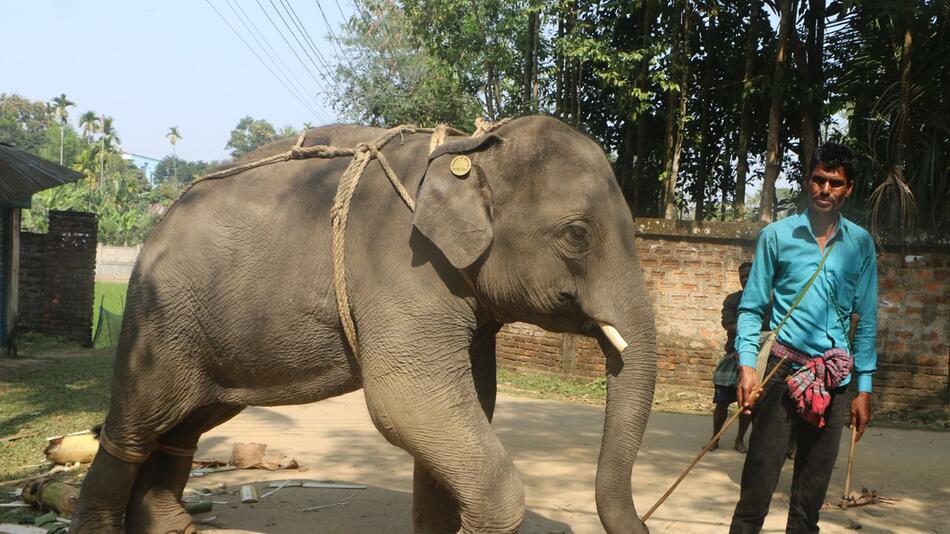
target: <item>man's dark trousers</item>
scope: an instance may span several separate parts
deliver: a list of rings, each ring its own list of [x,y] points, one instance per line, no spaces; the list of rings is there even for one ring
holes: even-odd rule
[[[818,512],[824,501],[839,447],[843,425],[849,421],[850,414],[848,398],[843,387],[831,391],[831,402],[825,414],[826,426],[820,430],[802,419],[789,395],[786,380],[792,366],[787,361],[765,388],[755,407],[748,451],[742,474],[740,499],[733,516],[730,534],[760,533],[781,473],[790,436],[795,434],[797,446],[786,533],[793,534],[818,532]],[[768,370],[779,361],[772,356]]]

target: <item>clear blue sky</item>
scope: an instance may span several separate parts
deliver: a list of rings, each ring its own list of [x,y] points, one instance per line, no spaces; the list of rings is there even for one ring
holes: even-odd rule
[[[83,112],[90,110],[113,117],[123,150],[159,158],[171,153],[171,147],[165,136],[170,126],[178,126],[182,135],[176,154],[187,160],[225,159],[229,132],[244,115],[267,120],[279,128],[288,124],[298,130],[306,120],[315,124],[337,121],[323,88],[331,85],[320,72],[319,58],[308,48],[312,63],[280,20],[274,5],[296,31],[289,12],[283,10],[281,0],[171,0],[155,2],[132,0],[34,0],[3,2],[3,28],[0,32],[0,93],[15,93],[31,99],[47,101],[62,93],[78,105],[68,110],[74,127]],[[333,31],[338,33],[344,14],[348,17],[355,10],[350,0],[282,0],[291,7],[315,45],[332,67],[339,60],[326,38],[328,27],[317,8],[319,2]],[[308,93],[303,98],[317,115],[303,105],[269,72],[217,15],[208,2],[224,14],[276,73],[284,69],[265,55],[231,9],[239,6],[269,43],[293,74],[288,74],[290,85]],[[303,62],[294,56],[281,34],[295,47]],[[268,11],[281,33],[266,18],[261,6]]]

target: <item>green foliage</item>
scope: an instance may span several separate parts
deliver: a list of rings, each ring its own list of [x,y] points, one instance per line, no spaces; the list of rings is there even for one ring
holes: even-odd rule
[[[61,134],[59,125],[46,129],[42,145],[35,152],[40,156],[51,161],[59,163],[60,145],[60,138]],[[79,154],[84,148],[84,144],[81,138],[71,126],[67,124],[63,128],[63,138],[64,142],[63,149],[65,163],[76,160]]]
[[[420,40],[409,34],[409,19],[401,10],[393,9],[391,4],[384,3],[374,6],[378,15],[375,20],[356,16],[347,21],[346,36],[340,37],[340,44],[351,58],[348,64],[339,66],[337,72],[340,82],[334,99],[337,110],[348,120],[375,126],[392,126],[400,124],[417,124],[423,126],[433,126],[441,122],[465,131],[471,129],[474,119],[481,111],[477,100],[463,88],[458,69],[430,54]]]
[[[167,156],[160,161],[156,166],[153,175],[153,181],[157,184],[173,184],[174,168],[177,168],[177,183],[183,185],[188,184],[203,175],[207,173],[224,162],[187,161],[173,156]]]
[[[235,128],[231,131],[229,140],[225,148],[231,149],[231,157],[238,158],[252,151],[277,138],[275,130],[272,124],[265,120],[256,120],[249,116],[245,116],[240,120]]]
[[[0,141],[30,152],[37,153],[47,140],[47,134],[53,117],[45,103],[38,101],[33,101],[15,94],[0,94]],[[58,127],[57,130],[57,140],[58,144]]]
[[[860,150],[866,172],[848,212],[863,220],[871,192],[898,169],[914,193],[921,224],[935,229],[950,224],[950,134],[948,98],[950,34],[946,1],[843,0],[828,3],[795,1],[795,29],[787,42],[785,75],[781,88],[772,89],[777,47],[775,2],[677,2],[605,0],[365,0],[341,37],[351,66],[339,69],[342,82],[335,106],[348,118],[375,125],[444,122],[469,130],[472,114],[491,119],[536,111],[559,116],[588,132],[603,145],[636,215],[656,215],[675,152],[679,171],[673,198],[679,199],[680,213],[703,217],[739,217],[735,195],[752,184],[736,184],[742,111],[746,117],[748,181],[761,179],[772,92],[780,90],[784,112],[780,124],[781,168],[788,181],[800,180],[807,133],[813,132],[820,143],[829,137],[820,128],[845,109],[849,118],[844,139]],[[530,50],[531,13],[541,13],[536,50]],[[909,34],[913,43],[905,54],[903,40]],[[685,93],[685,111],[679,111],[678,100]],[[682,135],[682,149],[675,149],[673,140]]]
[[[410,34],[432,58],[453,69],[460,87],[466,95],[476,96],[481,103],[483,115],[492,120],[519,114],[525,110],[522,95],[523,53],[526,41],[529,8],[539,3],[525,0],[404,0],[402,3]],[[385,2],[374,2],[366,4],[372,6]],[[469,123],[464,129],[472,128]]]

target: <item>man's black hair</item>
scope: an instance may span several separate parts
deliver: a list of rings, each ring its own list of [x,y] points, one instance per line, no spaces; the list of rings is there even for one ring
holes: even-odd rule
[[[744,269],[751,269],[752,265],[752,261],[745,261],[738,267],[738,271],[740,271]]]
[[[822,144],[814,151],[810,168],[809,177],[814,169],[820,164],[824,169],[835,170],[839,168],[844,168],[845,177],[848,181],[853,183],[856,179],[857,167],[857,159],[852,149],[845,145],[838,143],[829,141]]]

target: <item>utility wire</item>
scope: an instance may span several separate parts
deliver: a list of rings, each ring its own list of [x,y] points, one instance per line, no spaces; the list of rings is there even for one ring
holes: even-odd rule
[[[320,51],[311,37],[309,32],[298,17],[295,10],[292,5],[284,0],[280,0],[286,11],[303,37],[322,64],[326,71],[337,84],[337,79],[329,63]]]
[[[344,13],[341,6],[340,5],[339,0],[334,0],[337,6],[343,20],[348,20],[349,17],[345,14]]]
[[[257,26],[252,19],[243,8],[238,0],[235,0],[235,4],[250,24],[254,30],[270,51],[277,59],[284,69],[296,82],[298,87],[302,93],[317,101],[313,93],[307,90],[305,86],[296,75],[295,71],[288,66],[282,57],[270,43],[261,30]]]
[[[211,0],[205,0],[208,4],[218,15],[221,19],[272,75],[297,99],[300,104],[310,111],[316,119],[322,121],[324,120],[314,109],[310,108],[306,102],[300,99],[274,71],[270,67],[231,24],[216,7],[212,4]]]
[[[329,77],[327,72],[321,70],[315,59],[310,54],[306,47],[300,40],[296,32],[291,27],[282,13],[278,9],[272,0],[268,0],[268,1],[277,13],[279,17],[300,48],[310,61],[310,62],[316,69],[319,72],[324,76]]]
[[[309,94],[304,88],[303,90],[293,85],[290,78],[264,46],[239,13],[234,4],[237,3],[240,8],[239,0],[225,0],[233,13],[257,44],[271,62],[271,63],[281,74],[288,84],[301,99],[306,100]]]
[[[351,70],[355,70],[347,55],[343,50],[339,39],[334,32],[319,0],[315,0],[315,2],[331,38],[331,42],[335,45],[340,55],[336,58],[342,57],[349,66]]]
[[[307,63],[299,55],[296,50],[273,20],[268,12],[261,3],[260,0],[255,0],[258,5],[266,17],[285,43],[290,49],[301,64],[310,76],[325,94],[329,92],[321,81],[315,76]]]

